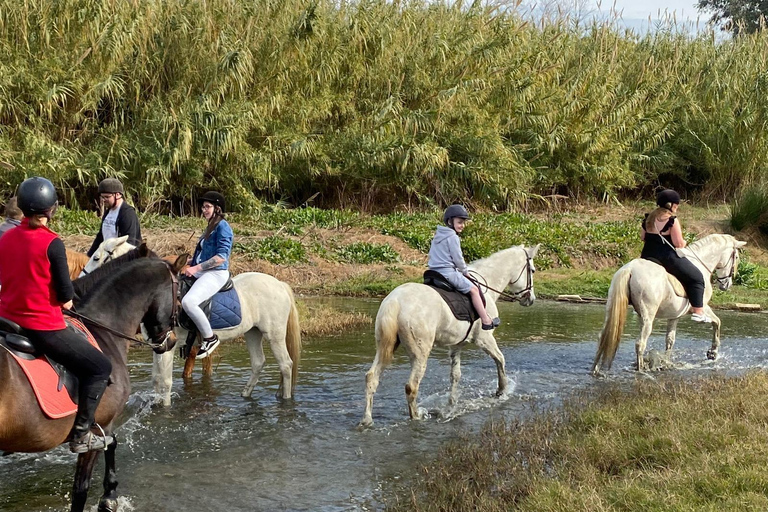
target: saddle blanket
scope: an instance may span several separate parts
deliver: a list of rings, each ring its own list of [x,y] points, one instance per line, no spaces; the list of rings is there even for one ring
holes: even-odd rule
[[[469,296],[456,291],[449,291],[433,285],[428,285],[438,292],[449,307],[457,320],[473,323],[480,317],[474,307]]]
[[[59,419],[74,414],[77,409],[77,404],[73,401],[67,388],[61,382],[60,376],[45,356],[22,358],[12,351],[8,351],[20,366],[28,379],[43,413],[51,419]],[[94,347],[101,350],[92,335],[79,320],[67,317],[65,320],[69,328],[80,332]]]
[[[234,287],[226,292],[218,292],[213,298],[209,318],[212,329],[224,329],[239,326],[242,320],[241,304],[237,292]]]

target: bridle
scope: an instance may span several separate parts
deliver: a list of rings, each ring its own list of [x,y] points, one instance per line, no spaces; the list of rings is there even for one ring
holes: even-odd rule
[[[145,341],[111,328],[98,321],[72,310],[63,310],[64,314],[77,318],[83,321],[121,338],[147,346],[156,352],[162,349],[162,353],[169,349],[168,344],[177,321],[178,313],[177,295],[179,286],[177,277],[170,263],[163,261],[169,271],[172,282],[172,300],[171,313],[169,321],[169,327],[160,331],[151,338],[150,341]]]
[[[735,276],[736,268],[736,258],[738,254],[738,248],[734,247],[730,256],[727,264],[730,264],[730,270],[728,275],[722,277],[715,274],[715,279],[718,283],[722,285],[726,283]],[[698,256],[693,250],[689,248],[690,252],[704,267],[711,276],[716,269],[710,270],[709,267]]]
[[[522,300],[530,297],[533,286],[533,282],[532,275],[534,271],[532,263],[532,259],[523,248],[526,258],[526,265],[522,268],[520,273],[515,280],[510,282],[508,286],[514,285],[521,280],[525,273],[526,279],[526,286],[519,291],[510,293],[494,289],[487,285],[485,278],[474,270],[470,270],[468,278],[479,288],[485,288],[488,290],[493,291],[513,302]]]
[[[111,251],[106,251],[106,256],[101,264],[102,265],[114,259],[114,253],[116,249],[112,249]],[[87,271],[84,267],[82,271],[83,276],[88,275],[92,272],[91,271]]]

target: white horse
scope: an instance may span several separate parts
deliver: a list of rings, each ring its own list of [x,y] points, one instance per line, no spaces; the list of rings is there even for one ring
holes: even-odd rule
[[[108,238],[102,242],[86,264],[79,276],[82,277],[92,272],[104,264],[134,249],[135,246],[127,242],[129,235],[115,238]]]
[[[498,378],[497,396],[503,394],[507,386],[507,381],[504,358],[491,331],[482,330],[478,320],[471,327],[469,322],[457,320],[439,293],[429,286],[418,283],[406,283],[395,288],[382,302],[378,311],[375,326],[377,348],[374,361],[366,376],[366,404],[361,426],[372,426],[373,396],[378,386],[381,372],[390,362],[397,347],[403,343],[411,362],[411,373],[405,389],[411,419],[419,419],[416,400],[420,383],[426,369],[427,360],[434,344],[448,347],[451,360],[451,386],[449,403],[455,403],[460,375],[460,351],[467,342],[472,341],[485,351],[496,363]],[[534,304],[533,275],[535,268],[533,260],[539,248],[538,244],[534,247],[514,246],[472,263],[469,268],[481,276],[487,283],[486,301],[488,314],[492,317],[498,316],[496,302],[502,290],[509,285],[511,289],[511,295],[525,307]]]
[[[241,303],[242,321],[237,327],[213,330],[222,341],[244,336],[249,350],[251,363],[251,375],[241,394],[245,397],[249,397],[258,381],[265,362],[262,340],[266,339],[270,344],[272,352],[278,363],[281,373],[281,381],[277,395],[287,400],[293,396],[298,374],[298,367],[301,351],[301,337],[299,319],[292,290],[289,285],[267,274],[252,272],[240,274],[234,277],[233,281]],[[162,396],[165,405],[170,405],[170,398],[172,383],[173,353],[167,352],[160,355],[155,354],[153,366],[153,380],[155,391]],[[195,347],[188,357],[185,369],[185,376],[191,375],[197,351]],[[187,330],[177,326],[175,333],[180,340],[186,340]],[[210,358],[206,358],[204,362],[210,362]]]
[[[616,353],[627,317],[627,306],[632,305],[640,318],[642,325],[640,335],[635,345],[638,372],[644,368],[643,357],[655,318],[667,319],[666,348],[669,357],[674,344],[678,320],[690,311],[690,304],[677,279],[668,274],[662,266],[650,261],[638,258],[627,263],[616,272],[609,288],[605,320],[600,336],[597,352],[591,371],[593,375],[598,374],[600,368],[609,369]],[[712,318],[713,336],[711,348],[706,354],[709,359],[716,359],[720,343],[720,320],[708,305],[713,291],[710,279],[715,270],[720,290],[730,289],[739,263],[739,249],[747,243],[736,239],[731,235],[711,234],[679,250],[677,254],[688,258],[702,274],[705,282],[704,311]]]

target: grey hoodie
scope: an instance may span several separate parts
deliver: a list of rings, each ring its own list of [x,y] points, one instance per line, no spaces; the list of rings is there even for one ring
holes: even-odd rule
[[[445,226],[438,226],[436,233],[431,243],[429,254],[428,267],[433,270],[457,269],[462,274],[466,273],[467,267],[463,257],[458,234],[452,228]]]

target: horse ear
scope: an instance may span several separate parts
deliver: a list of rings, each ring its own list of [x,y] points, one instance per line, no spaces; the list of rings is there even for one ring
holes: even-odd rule
[[[736,240],[735,243],[735,248],[739,249],[740,248],[744,247],[747,243],[746,241],[742,241]]]
[[[139,253],[140,257],[144,258],[149,256],[151,252],[148,247],[146,243],[147,242],[142,242],[138,248]]]
[[[178,256],[172,265],[174,273],[178,274],[184,266],[186,266],[189,255],[185,253]]]
[[[527,247],[526,252],[530,258],[534,258],[538,252],[539,249],[541,245],[540,243],[536,245],[528,248]]]
[[[125,236],[117,237],[114,242],[114,246],[120,245],[128,241],[129,235],[123,235]]]

